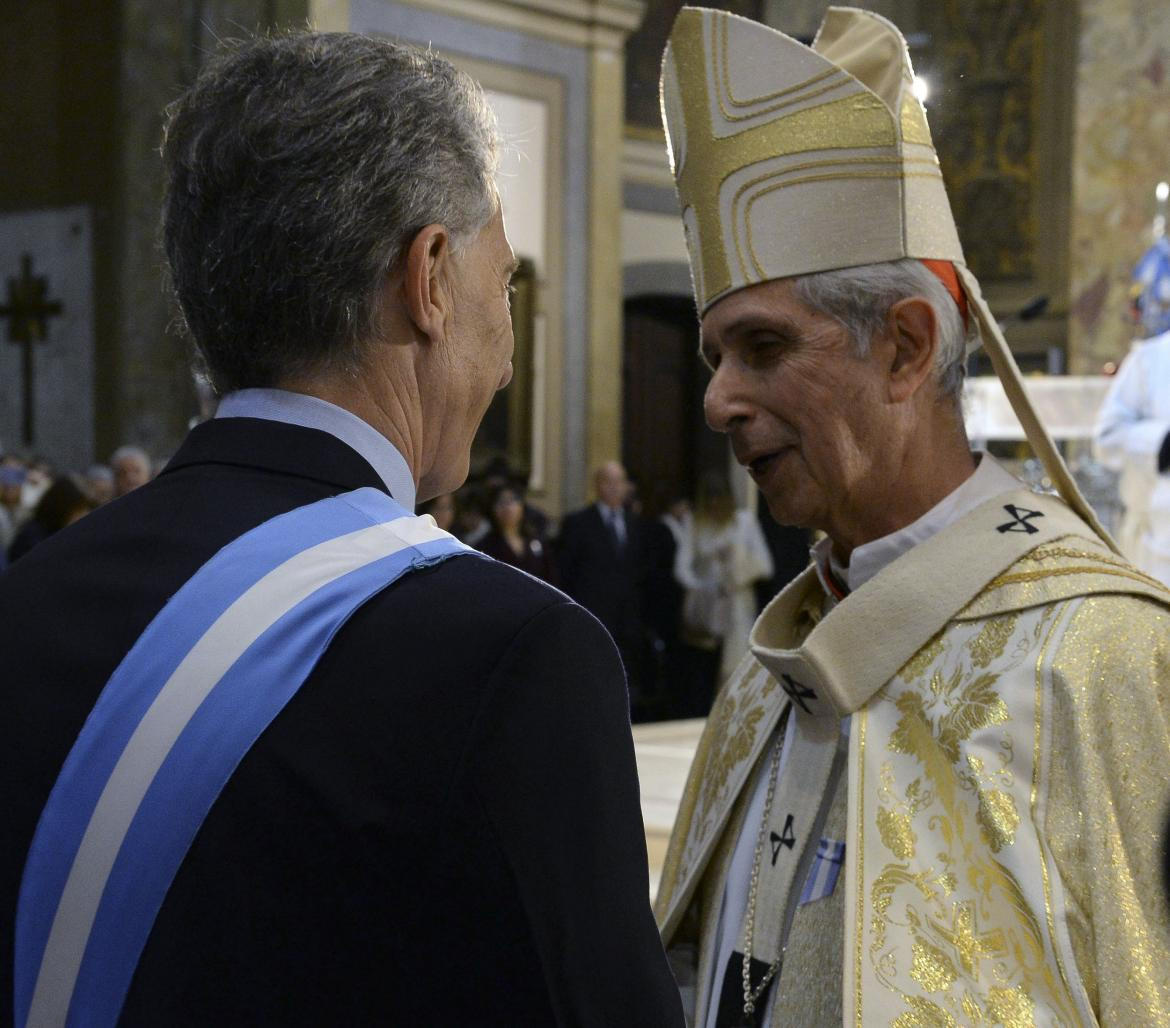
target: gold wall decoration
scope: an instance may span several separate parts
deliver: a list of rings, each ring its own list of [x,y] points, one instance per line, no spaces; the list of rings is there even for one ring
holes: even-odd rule
[[[1043,0],[949,0],[927,8],[924,19],[933,43],[917,70],[931,79],[932,95],[926,106],[968,265],[985,282],[1033,278],[1037,270],[1037,228],[1033,193],[1039,156],[1036,141],[1037,99],[1041,91],[1044,51]]]

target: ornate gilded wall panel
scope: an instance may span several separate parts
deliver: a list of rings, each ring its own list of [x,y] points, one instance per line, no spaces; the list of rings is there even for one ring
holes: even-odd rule
[[[1043,64],[1043,0],[949,0],[929,7],[924,17],[933,41],[925,58],[935,87],[927,110],[969,266],[985,282],[1033,278],[1036,273],[1037,231],[1033,193],[1037,176],[1036,120]]]

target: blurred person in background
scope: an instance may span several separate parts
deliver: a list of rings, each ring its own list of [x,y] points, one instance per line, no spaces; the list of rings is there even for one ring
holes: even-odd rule
[[[27,474],[22,490],[22,505],[31,513],[36,507],[40,500],[57,476],[56,470],[50,462],[42,457],[34,455],[27,461]]]
[[[684,648],[680,638],[681,611],[684,592],[674,576],[675,557],[682,534],[691,517],[689,499],[676,499],[657,521],[647,523],[647,569],[644,587],[644,622],[650,638],[657,695],[661,697],[661,714],[667,719],[691,717],[696,704],[690,701],[682,684],[685,676],[692,674],[689,648]]]
[[[737,509],[726,476],[710,474],[702,479],[693,517],[683,521],[674,563],[674,575],[685,591],[682,610],[683,627],[692,640],[706,649],[719,649],[719,658],[714,677],[694,696],[696,704],[690,716],[706,716],[717,687],[733,672],[748,650],[748,637],[757,613],[754,586],[757,581],[772,576],[773,567],[771,556],[753,511]]]
[[[481,483],[469,481],[455,493],[456,511],[453,532],[466,545],[477,548],[479,544],[491,529],[491,523],[484,510],[485,498],[484,488]]]
[[[135,445],[124,445],[115,451],[110,460],[110,465],[113,471],[116,497],[121,497],[150,481],[153,474],[151,459],[144,449]]]
[[[106,465],[100,464],[94,464],[87,469],[84,476],[84,484],[95,506],[100,506],[112,499],[114,495],[114,477],[112,469]]]
[[[477,479],[482,495],[486,497],[499,488],[506,486],[511,488],[523,498],[525,521],[533,535],[543,543],[548,540],[550,523],[547,513],[531,503],[527,495],[528,476],[516,470],[505,456],[498,455],[491,459]],[[484,510],[490,521],[490,507]]]
[[[653,705],[652,688],[643,618],[643,590],[646,572],[645,534],[642,521],[625,508],[631,490],[625,467],[615,460],[600,465],[593,476],[597,501],[564,517],[556,551],[563,589],[598,618],[618,645],[626,670],[634,720],[645,720],[651,715]]]
[[[0,459],[0,551],[6,552],[20,527],[27,518],[30,512],[23,504],[23,489],[27,473],[24,463],[14,455],[9,454]]]
[[[417,512],[421,515],[430,515],[434,520],[438,528],[443,531],[454,533],[454,528],[457,518],[457,508],[454,493],[443,493],[423,503],[419,504]]]
[[[483,553],[520,569],[555,586],[559,577],[548,547],[541,540],[527,517],[523,494],[512,485],[498,485],[488,493],[487,504],[491,528],[478,547]]]
[[[62,475],[54,480],[42,495],[32,514],[17,533],[8,549],[9,563],[14,562],[42,541],[77,521],[96,506],[90,495],[80,482],[73,475]]]
[[[1095,452],[1100,461],[1120,474],[1118,489],[1124,509],[1117,540],[1124,554],[1145,572],[1170,585],[1170,404],[1170,331],[1153,338],[1136,342],[1111,382],[1098,415],[1094,431]]]

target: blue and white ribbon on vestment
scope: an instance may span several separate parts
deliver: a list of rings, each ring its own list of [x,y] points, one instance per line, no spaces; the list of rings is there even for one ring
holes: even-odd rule
[[[250,747],[302,685],[339,629],[362,604],[411,570],[473,552],[425,518],[416,517],[377,489],[363,488],[280,515],[228,544],[186,582],[153,620],[108,681],[68,757],[38,823],[24,871],[16,917],[15,1024],[21,1028],[115,1025],[134,971],[170,884],[207,812]]]
[[[824,837],[819,840],[817,852],[810,868],[798,904],[803,905],[827,897],[833,893],[844,861],[845,842]]]

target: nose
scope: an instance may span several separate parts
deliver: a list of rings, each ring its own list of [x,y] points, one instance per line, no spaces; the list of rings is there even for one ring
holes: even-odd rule
[[[706,421],[710,428],[718,432],[728,433],[735,424],[750,417],[750,408],[743,387],[742,377],[734,372],[730,361],[725,361],[713,372],[704,394],[704,412]]]

